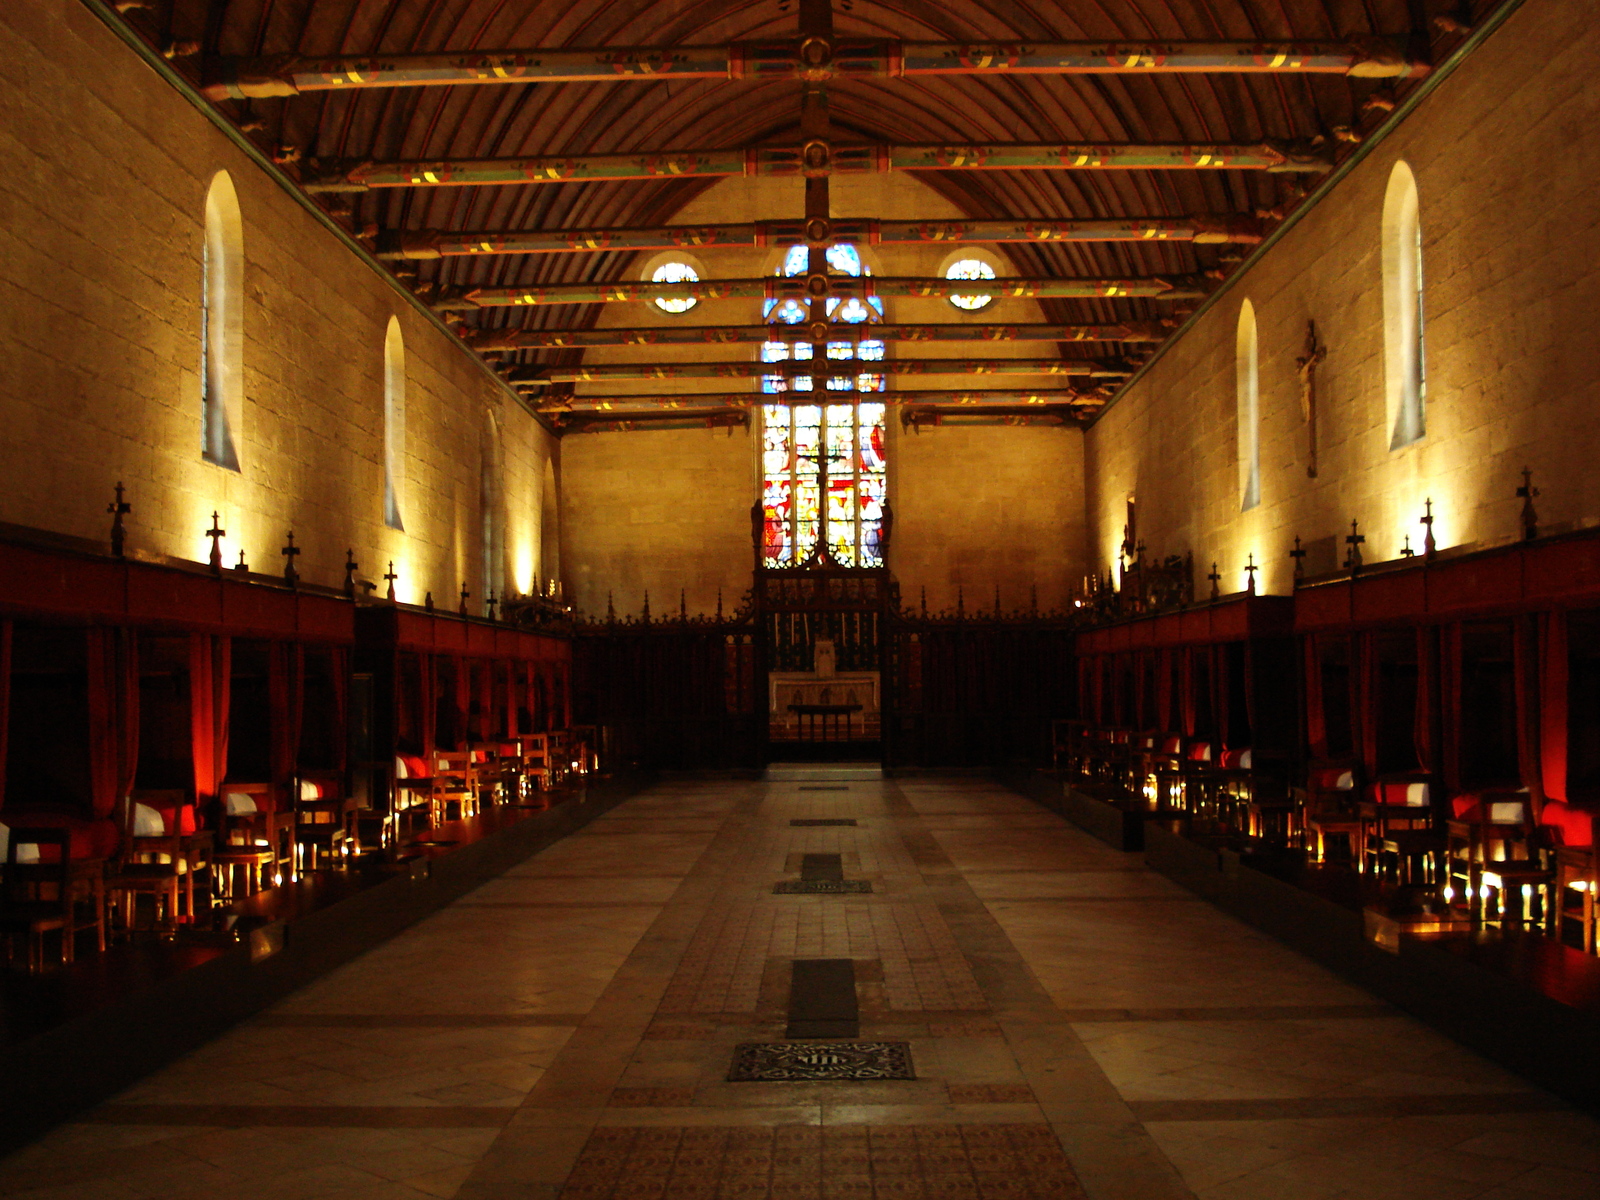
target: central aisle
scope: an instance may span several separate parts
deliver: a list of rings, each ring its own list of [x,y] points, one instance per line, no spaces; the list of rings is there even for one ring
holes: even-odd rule
[[[658,785],[416,927],[0,1164],[0,1196],[128,1199],[148,1197],[524,1200],[869,1200],[1067,1200],[1421,1198],[1600,1196],[1600,1126],[1209,906],[1026,800],[982,780],[921,779],[819,783],[687,782]],[[793,959],[851,959],[862,1040],[909,1042],[917,1078],[856,1083],[726,1082],[737,1044],[784,1040]],[[844,880],[870,882],[872,894],[773,895],[774,884],[800,880],[805,855],[837,855]],[[791,825],[831,818],[854,826]]]

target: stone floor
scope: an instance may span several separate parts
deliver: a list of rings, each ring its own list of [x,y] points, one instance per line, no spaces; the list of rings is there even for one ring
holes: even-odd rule
[[[637,797],[454,905],[0,1163],[0,1196],[72,1200],[458,1197],[462,1200],[1000,1199],[1203,1200],[1519,1200],[1600,1197],[1600,1125],[1209,906],[1027,801],[981,780],[921,778],[808,788],[805,783],[670,782]],[[725,1082],[736,1044],[782,1039],[793,957],[853,959],[863,1039],[909,1042],[917,1079],[863,1083]],[[772,895],[807,853],[839,853],[846,878],[871,881],[872,895]],[[856,818],[857,827],[791,827],[793,818]]]

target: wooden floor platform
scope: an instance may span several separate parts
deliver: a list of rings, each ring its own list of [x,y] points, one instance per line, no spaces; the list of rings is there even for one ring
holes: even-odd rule
[[[0,1077],[9,1081],[0,1094],[0,1153],[12,1148],[196,1047],[293,990],[368,950],[577,829],[649,784],[642,776],[591,779],[587,786],[553,794],[549,807],[495,807],[470,820],[450,822],[427,834],[431,844],[410,849],[396,862],[368,859],[350,870],[310,873],[290,885],[263,891],[243,904],[233,932],[184,931],[171,941],[148,935],[38,975],[0,968]]]
[[[1374,899],[1360,877],[1349,870],[1309,867],[1292,858],[1246,855],[1187,833],[1181,822],[1156,820],[1077,792],[1046,772],[1002,776],[1007,785],[1064,816],[1112,847],[1142,854],[1147,864],[1220,908],[1372,991],[1481,1053],[1584,1108],[1600,1113],[1600,958],[1562,945],[1543,935],[1512,928],[1401,938],[1398,954],[1371,941],[1364,911]]]

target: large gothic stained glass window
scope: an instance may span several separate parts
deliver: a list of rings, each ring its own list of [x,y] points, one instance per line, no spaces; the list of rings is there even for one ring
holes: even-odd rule
[[[812,376],[776,374],[763,377],[762,391],[772,396],[792,394],[790,401],[768,403],[763,410],[763,470],[764,560],[767,566],[796,566],[815,555],[825,524],[828,555],[841,566],[882,567],[881,531],[887,482],[884,443],[885,405],[880,401],[856,400],[855,395],[885,391],[885,375],[865,370],[854,377],[828,378],[826,389],[841,392],[830,404],[829,397],[792,395],[815,391]],[[875,323],[883,319],[881,299],[827,300],[828,319],[843,324]],[[876,338],[828,343],[829,360],[882,361],[885,344]],[[865,271],[859,252],[850,244],[835,244],[826,252],[830,273],[857,276]],[[813,348],[809,343],[764,342],[763,362],[809,359]],[[804,303],[767,301],[763,312],[769,322],[800,323],[810,316]],[[804,274],[808,268],[808,249],[800,245],[789,250],[781,270],[787,276]]]

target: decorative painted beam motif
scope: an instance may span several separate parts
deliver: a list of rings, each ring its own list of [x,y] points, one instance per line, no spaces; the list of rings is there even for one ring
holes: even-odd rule
[[[477,288],[458,295],[443,295],[431,305],[441,311],[496,307],[544,306],[565,304],[756,298],[778,301],[814,297],[867,299],[877,297],[948,298],[952,296],[1002,298],[1092,298],[1135,297],[1177,301],[1202,299],[1208,293],[1185,280],[1173,281],[1154,277],[1135,279],[1015,278],[976,280],[815,275],[734,280],[710,280],[670,283],[593,283],[559,284],[536,288]]]
[[[906,406],[901,411],[902,425],[918,432],[925,428],[941,427],[1058,426],[1079,424],[1079,418],[1071,412],[1059,409],[1035,410],[1031,411],[999,407],[991,409],[944,411]]]
[[[1161,41],[961,43],[812,38],[702,46],[529,49],[328,57],[284,56],[216,59],[209,63],[203,93],[213,100],[282,97],[325,91],[476,84],[634,82],[702,80],[825,80],[839,78],[898,78],[939,75],[1270,74],[1320,74],[1372,78],[1420,77],[1428,65],[1409,59],[1399,41],[1376,37],[1323,41],[1239,42]]]
[[[1171,327],[1160,322],[1149,321],[1107,325],[1072,325],[894,324],[824,325],[817,331],[810,325],[681,326],[673,325],[645,328],[601,328],[578,330],[483,330],[470,332],[467,339],[473,350],[488,352],[640,345],[757,344],[774,340],[785,343],[854,342],[865,339],[893,342],[1106,342],[1157,343],[1171,334]]]
[[[958,392],[937,389],[860,392],[846,388],[832,388],[816,393],[688,393],[676,395],[550,396],[538,403],[538,412],[604,412],[748,408],[760,404],[852,402],[862,397],[892,405],[913,404],[967,407],[978,405],[1002,405],[1036,407],[1050,405],[1099,405],[1103,397],[1069,388],[1017,390],[1005,389]]]
[[[751,416],[746,410],[715,411],[704,414],[656,413],[637,412],[626,414],[620,419],[614,416],[555,413],[547,414],[547,419],[563,433],[590,433],[659,430],[679,430],[748,427]]]
[[[382,234],[375,257],[391,260],[432,260],[446,257],[736,247],[784,247],[842,242],[860,244],[1120,242],[1176,241],[1203,244],[1256,244],[1265,236],[1260,220],[1249,216],[1063,220],[1016,219],[959,221],[889,221],[843,218],[827,221],[766,221],[740,224],[608,229],[445,232],[436,230],[400,231]]]
[[[1333,164],[1321,145],[1266,142],[1243,144],[1121,144],[1099,143],[896,145],[885,143],[845,144],[814,140],[801,145],[752,147],[743,149],[667,151],[652,153],[344,163],[302,181],[310,193],[359,193],[382,188],[508,185],[700,177],[827,177],[837,174],[881,174],[896,171],[945,170],[1197,170],[1236,169],[1283,173],[1327,173]]]
[[[589,366],[526,368],[511,378],[515,385],[540,386],[557,383],[663,379],[758,378],[770,376],[853,379],[861,374],[914,375],[1043,375],[1120,379],[1133,374],[1130,368],[1088,360],[1055,359],[1001,359],[997,360],[937,359],[833,360],[820,364],[810,359],[767,362],[752,361],[644,364],[605,364]]]

